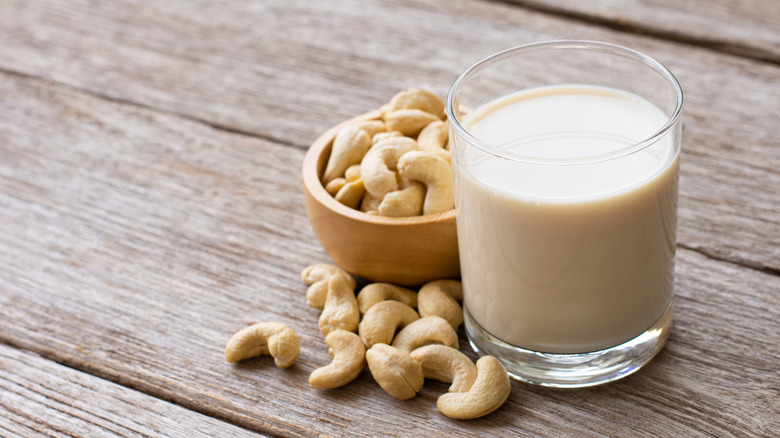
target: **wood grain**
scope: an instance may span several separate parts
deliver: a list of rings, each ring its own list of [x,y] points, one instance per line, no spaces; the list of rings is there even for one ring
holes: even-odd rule
[[[27,438],[60,436],[77,437],[243,437],[258,436],[251,432],[109,382],[82,372],[68,368],[35,355],[0,344],[0,435],[6,438],[19,437]]]
[[[219,130],[190,120],[92,96],[35,79],[2,75],[0,97],[4,103],[0,125],[0,217],[3,223],[0,246],[0,342],[34,351],[71,367],[252,430],[276,436],[439,436],[576,435],[767,436],[773,428],[780,396],[777,385],[780,335],[779,277],[708,258],[688,250],[678,251],[676,324],[666,348],[643,371],[613,385],[581,391],[558,391],[513,383],[513,393],[504,408],[480,420],[459,423],[437,413],[434,400],[448,386],[430,381],[417,397],[404,403],[385,394],[366,371],[354,382],[339,390],[319,391],[308,387],[308,373],[330,360],[317,327],[317,310],[307,307],[297,271],[309,263],[328,261],[306,223],[299,179],[301,149]],[[235,365],[224,362],[222,348],[232,333],[251,321],[282,321],[298,331],[303,349],[297,363],[289,369],[277,369],[267,356]],[[474,357],[463,341],[462,350]]]
[[[680,2],[672,2],[664,0],[594,0],[577,1],[555,0],[500,0],[510,3],[550,13],[567,16],[625,31],[639,33],[705,47],[725,52],[780,64],[780,31],[777,20],[780,15],[780,3],[773,0],[748,0],[737,2],[726,0],[692,0]]]
[[[774,118],[780,99],[780,70],[777,66],[604,28],[504,4],[479,1],[408,0],[399,3],[382,1],[273,1],[257,3],[213,2],[168,2],[153,4],[130,0],[107,3],[8,0],[0,3],[0,69],[67,85],[90,94],[180,115],[231,132],[246,133],[283,144],[305,147],[327,128],[354,115],[375,109],[401,88],[415,86],[429,88],[443,95],[457,76],[472,63],[498,50],[533,41],[566,38],[594,39],[626,45],[644,52],[667,64],[683,84],[685,99],[679,237],[681,245],[716,258],[771,272],[780,272],[780,191],[765,188],[780,186],[780,151]]]

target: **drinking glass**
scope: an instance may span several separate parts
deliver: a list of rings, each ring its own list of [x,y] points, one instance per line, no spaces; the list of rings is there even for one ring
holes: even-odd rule
[[[682,90],[674,75],[660,63],[638,52],[611,44],[586,41],[552,41],[516,47],[493,55],[472,66],[456,80],[446,99],[455,190],[456,217],[464,298],[464,317],[467,336],[474,350],[497,357],[514,378],[536,384],[559,387],[584,387],[612,381],[634,372],[655,356],[667,340],[672,324],[673,291],[681,130]]]

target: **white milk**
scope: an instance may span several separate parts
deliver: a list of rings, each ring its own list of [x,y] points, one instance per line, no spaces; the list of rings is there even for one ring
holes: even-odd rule
[[[669,134],[652,145],[624,157],[604,161],[605,155],[641,142],[656,133],[669,118],[658,107],[635,95],[608,88],[572,85],[540,88],[504,97],[475,110],[462,124],[472,135],[507,155],[527,161],[555,162],[559,165],[524,164],[472,149],[455,148],[459,156],[454,160],[457,218],[465,307],[475,321],[491,334],[509,344],[536,351],[555,353],[576,353],[593,351],[624,343],[652,327],[671,303],[676,237],[676,220],[679,149]],[[572,165],[572,158],[591,164]]]

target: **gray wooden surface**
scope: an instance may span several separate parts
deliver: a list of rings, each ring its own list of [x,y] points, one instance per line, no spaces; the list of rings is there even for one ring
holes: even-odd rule
[[[5,345],[0,345],[0,392],[0,435],[7,436],[18,434],[28,437],[113,435],[124,437],[147,436],[192,437],[249,437],[258,436],[251,432],[136,391],[80,371],[65,367],[49,360]]]
[[[664,0],[501,0],[542,12],[566,16],[620,30],[626,32],[650,35],[746,57],[762,60],[780,65],[780,32],[777,27],[780,16],[780,2],[773,0],[690,0],[675,2]]]
[[[622,19],[594,7],[595,20],[569,12],[490,1],[416,1],[116,2],[3,0],[0,4],[0,407],[0,436],[190,436],[191,429],[207,436],[373,436],[510,436],[773,436],[780,427],[780,142],[776,118],[780,100],[780,66],[769,57],[756,56],[755,46],[771,53],[779,33],[761,16],[732,13],[742,25],[720,24],[705,11],[700,16],[710,27],[679,27],[690,39],[668,38],[664,17],[677,13],[673,1],[652,9],[632,9],[654,33],[621,28]],[[307,264],[330,261],[311,232],[303,206],[299,169],[306,147],[321,132],[341,120],[378,107],[400,88],[419,86],[444,94],[460,72],[484,56],[513,45],[559,38],[594,39],[626,45],[658,58],[677,74],[686,92],[674,333],[665,349],[645,369],[622,381],[594,389],[567,391],[544,389],[515,382],[509,402],[494,414],[468,423],[450,420],[437,413],[435,399],[447,386],[430,382],[416,398],[402,403],[383,392],[367,372],[340,390],[318,391],[308,387],[308,373],[330,360],[316,324],[318,312],[306,306],[298,271]],[[267,357],[232,366],[221,355],[227,338],[249,321],[276,320],[291,325],[301,336],[302,352],[292,369],[278,370]],[[733,42],[727,50],[704,42],[705,37]],[[751,26],[770,43],[749,44]]]

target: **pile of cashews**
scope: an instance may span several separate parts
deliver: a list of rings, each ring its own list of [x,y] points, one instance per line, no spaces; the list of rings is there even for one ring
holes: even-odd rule
[[[306,295],[307,305],[320,310],[319,327],[332,358],[331,363],[310,373],[309,382],[313,388],[331,389],[343,386],[357,378],[367,364],[374,379],[388,394],[403,400],[412,398],[420,391],[426,378],[451,383],[449,391],[436,399],[439,412],[453,419],[471,419],[481,417],[498,409],[507,399],[512,388],[506,369],[493,356],[483,356],[475,364],[459,350],[457,330],[463,320],[461,306],[462,290],[460,281],[444,279],[426,283],[417,291],[387,283],[370,283],[355,296],[356,281],[348,272],[333,264],[317,264],[305,268],[301,273],[301,279],[308,287]],[[270,353],[278,367],[288,367],[294,362],[300,349],[297,334],[281,323],[267,322],[255,324],[239,331],[229,340],[225,352],[228,363]]]
[[[330,155],[322,177],[322,182],[327,192],[342,204],[369,214],[395,217],[425,215],[445,212],[454,208],[454,197],[448,131],[443,100],[431,91],[413,88],[399,92],[386,104],[380,107],[380,119],[360,121],[342,128],[334,138]]]

